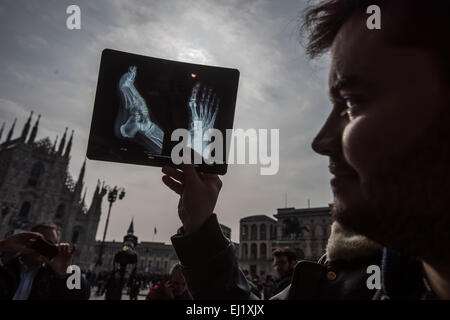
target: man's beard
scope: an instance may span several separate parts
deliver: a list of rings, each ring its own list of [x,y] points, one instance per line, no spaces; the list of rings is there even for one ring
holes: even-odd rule
[[[388,248],[403,254],[414,256],[431,263],[450,263],[450,196],[450,131],[448,127],[450,123],[450,112],[446,110],[436,118],[423,135],[411,143],[403,154],[397,154],[379,163],[377,170],[368,181],[361,181],[361,188],[365,198],[364,204],[358,207],[346,208],[337,201],[333,208],[333,215],[337,221],[350,230],[364,235]]]

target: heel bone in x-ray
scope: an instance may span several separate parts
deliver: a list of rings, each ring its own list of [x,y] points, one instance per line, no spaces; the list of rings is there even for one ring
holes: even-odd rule
[[[143,144],[146,149],[154,154],[161,154],[162,150],[164,134],[160,127],[156,123],[151,120],[148,108],[146,102],[139,93],[134,85],[137,70],[135,66],[130,66],[128,72],[122,75],[119,82],[119,89],[122,95],[122,103],[119,109],[119,113],[116,122],[116,126],[119,126],[119,130],[116,130],[116,134],[119,134],[121,138],[134,139],[138,133],[144,138],[142,139],[136,139],[136,142]]]

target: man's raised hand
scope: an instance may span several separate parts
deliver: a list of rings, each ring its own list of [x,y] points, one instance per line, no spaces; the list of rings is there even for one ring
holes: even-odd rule
[[[162,178],[165,185],[180,195],[178,210],[179,216],[183,224],[184,232],[189,233],[197,231],[213,212],[215,207],[222,184],[221,179],[216,175],[197,172],[193,164],[183,164],[181,170],[166,166],[161,169],[164,174]]]
[[[1,241],[0,242],[0,252],[14,252],[26,254],[36,252],[30,248],[34,241],[35,241],[39,238],[43,239],[42,234],[34,232],[25,232],[13,235]]]

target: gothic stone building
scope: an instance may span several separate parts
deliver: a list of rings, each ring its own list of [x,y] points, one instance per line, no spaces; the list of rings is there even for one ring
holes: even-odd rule
[[[272,265],[273,260],[272,251],[279,247],[290,246],[296,251],[298,260],[308,260],[317,261],[320,256],[325,253],[326,244],[331,231],[331,216],[329,207],[322,207],[318,208],[310,208],[302,209],[288,208],[278,209],[273,218],[265,215],[258,215],[246,217],[240,220],[240,231],[239,262],[241,269],[247,270],[252,274],[262,275],[267,274],[271,274],[275,276]]]
[[[57,137],[53,145],[48,137],[40,140],[36,140],[39,124],[40,114],[31,129],[32,112],[21,132],[20,136],[14,138],[15,119],[5,139],[3,139],[4,123],[0,130],[0,237],[3,238],[17,230],[25,230],[37,223],[45,221],[52,221],[61,227],[60,242],[76,243],[77,247],[74,262],[82,268],[88,268],[92,263],[91,259],[95,254],[96,236],[101,210],[101,203],[106,191],[98,182],[89,207],[85,205],[85,193],[82,197],[83,182],[85,171],[85,161],[80,170],[77,181],[73,181],[68,169],[73,136],[73,131],[66,145],[67,128],[57,146]]]

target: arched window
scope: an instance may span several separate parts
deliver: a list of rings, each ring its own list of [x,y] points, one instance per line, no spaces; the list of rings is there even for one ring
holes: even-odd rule
[[[257,246],[254,242],[252,245],[251,243],[251,259],[256,259],[257,257]]]
[[[260,257],[262,258],[266,258],[267,254],[267,247],[265,243],[262,243],[260,246]]]
[[[9,208],[8,206],[4,206],[2,209],[2,217],[5,217],[9,212]]]
[[[42,175],[42,174],[44,171],[44,167],[42,163],[41,162],[37,162],[37,163],[33,165],[28,181],[28,185],[29,185],[33,187],[37,187],[39,183],[39,180]]]
[[[270,236],[271,240],[276,240],[277,238],[277,226],[275,225],[271,225],[270,228],[270,234],[271,232]]]
[[[248,257],[248,246],[247,244],[243,244],[243,248],[242,251],[243,249],[242,256],[243,254],[243,259],[247,259]]]
[[[60,204],[57,208],[55,216],[55,218],[59,219],[63,217],[65,213],[65,206],[64,204]]]
[[[266,226],[265,224],[261,224],[260,227],[260,240],[266,240]]]
[[[314,233],[315,237],[319,239],[321,239],[323,236],[323,230],[322,226],[318,225],[315,228]]]
[[[253,224],[251,227],[251,240],[257,240],[257,228],[256,224]]]
[[[30,202],[27,201],[22,203],[19,215],[22,218],[27,218],[28,215],[30,210],[31,206]]]
[[[248,227],[247,225],[243,225],[242,230],[242,232],[241,236],[243,241],[247,241],[248,239]]]
[[[76,244],[78,242],[79,236],[79,232],[80,231],[76,230],[73,233],[71,243]]]

